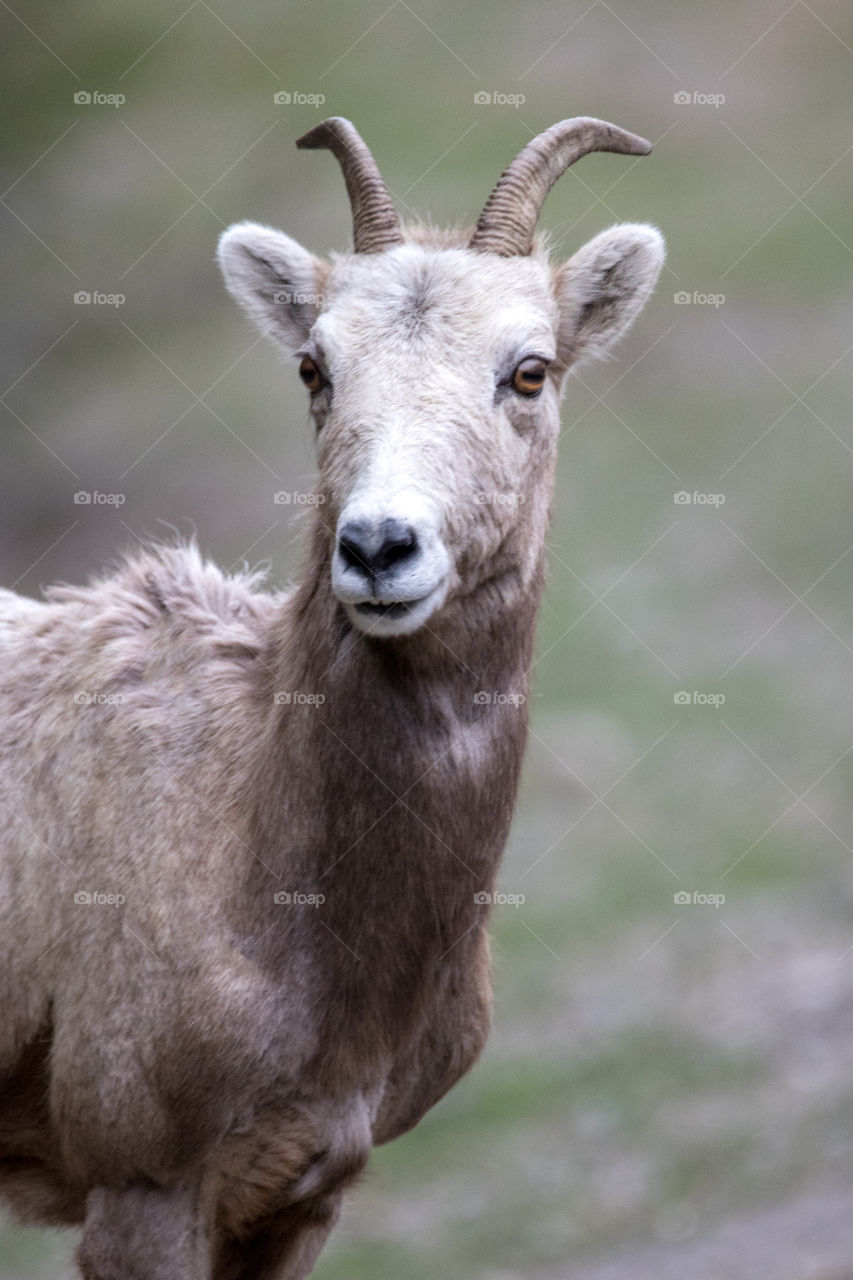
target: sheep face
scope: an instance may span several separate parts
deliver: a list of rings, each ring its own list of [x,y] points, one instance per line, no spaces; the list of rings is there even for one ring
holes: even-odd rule
[[[509,587],[533,568],[549,497],[551,466],[558,426],[557,340],[558,317],[547,268],[536,259],[508,259],[407,245],[380,255],[356,255],[341,261],[330,277],[326,302],[302,349],[314,390],[311,399],[318,435],[323,511],[334,537],[331,563],[332,587],[354,625],[377,635],[415,631],[440,609],[499,576]]]

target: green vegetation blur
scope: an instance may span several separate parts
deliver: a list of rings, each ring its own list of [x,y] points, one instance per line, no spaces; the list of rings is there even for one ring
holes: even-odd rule
[[[377,1152],[315,1274],[323,1280],[606,1280],[835,1279],[850,1272],[853,988],[853,581],[850,105],[853,23],[843,0],[701,4],[605,0],[460,6],[444,0],[248,4],[15,0],[1,7],[0,584],[35,596],[48,581],[84,579],[142,538],[191,534],[224,567],[267,562],[275,585],[298,573],[305,510],[274,495],[311,486],[314,444],[296,368],[256,335],[223,290],[213,258],[219,232],[242,217],[277,225],[319,253],[350,247],[350,216],[340,170],[328,154],[296,152],[293,140],[327,114],[351,117],[373,150],[405,218],[473,222],[501,169],[534,133],[571,114],[600,115],[655,141],[650,159],[590,156],[560,180],[543,212],[558,261],[615,221],[654,221],[666,234],[670,254],[654,299],[611,361],[581,368],[569,383],[537,652],[530,752],[501,888],[524,901],[495,906],[496,1005],[493,1035],[480,1065],[412,1134]],[[0,1230],[1,1280],[70,1277],[72,1236],[8,1224]],[[820,1205],[820,1245],[804,1241]]]

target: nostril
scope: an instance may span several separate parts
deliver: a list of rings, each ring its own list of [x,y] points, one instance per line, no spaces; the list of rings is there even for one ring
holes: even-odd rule
[[[416,554],[419,548],[415,529],[397,520],[387,519],[371,526],[363,522],[350,522],[340,530],[338,538],[338,552],[347,568],[354,569],[371,578],[394,569],[403,562]]]
[[[354,535],[342,533],[339,538],[338,547],[341,556],[348,568],[355,568],[370,573],[370,553]]]
[[[388,521],[385,526],[394,526],[393,531],[386,527],[384,540],[380,546],[374,557],[376,571],[382,572],[387,570],[413,555],[417,549],[417,538],[413,529],[402,526],[398,526],[396,522]]]

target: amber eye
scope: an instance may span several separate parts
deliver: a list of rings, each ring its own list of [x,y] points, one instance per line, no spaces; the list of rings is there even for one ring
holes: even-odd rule
[[[302,359],[299,368],[299,374],[303,382],[312,394],[318,391],[322,388],[324,380],[323,376],[319,368],[315,362],[311,357],[306,355]]]
[[[547,370],[546,362],[538,357],[528,357],[519,363],[512,376],[512,385],[519,394],[530,397],[537,395],[544,386]]]

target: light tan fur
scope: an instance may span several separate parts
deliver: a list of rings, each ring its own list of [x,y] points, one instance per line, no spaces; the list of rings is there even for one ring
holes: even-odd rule
[[[311,352],[328,378],[311,405],[319,434],[317,502],[301,583],[292,593],[267,593],[257,575],[223,575],[191,546],[149,547],[85,587],[54,587],[40,603],[0,591],[0,1108],[0,1192],[27,1220],[85,1225],[78,1263],[85,1280],[295,1280],[307,1276],[372,1145],[404,1133],[473,1063],[487,1035],[491,1004],[487,907],[512,814],[526,731],[526,703],[564,377],[576,359],[605,350],[639,311],[660,269],[662,242],[653,228],[619,227],[596,238],[564,266],[553,270],[542,247],[515,258],[472,252],[465,235],[414,228],[403,246],[322,261],[279,232],[242,223],[224,236],[219,255],[230,291],[283,347]],[[374,503],[403,500],[428,516],[431,553],[445,575],[430,612],[410,633],[380,635],[355,625],[331,585],[341,519],[365,492]],[[542,395],[526,400],[513,391],[512,370],[532,350],[551,361]],[[483,703],[482,689],[515,696]]]

